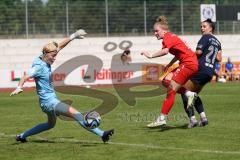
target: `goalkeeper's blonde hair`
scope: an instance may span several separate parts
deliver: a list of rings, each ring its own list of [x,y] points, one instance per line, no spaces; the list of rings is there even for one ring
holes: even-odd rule
[[[157,17],[156,21],[154,25],[159,25],[162,29],[167,30],[169,30],[167,18],[165,16],[161,15],[162,16]]]
[[[42,53],[43,52],[45,54],[51,52],[59,50],[58,49],[58,44],[55,42],[51,42],[47,44],[43,47]]]

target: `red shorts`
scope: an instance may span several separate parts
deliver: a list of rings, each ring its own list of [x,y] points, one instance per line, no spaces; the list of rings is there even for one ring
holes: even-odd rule
[[[173,74],[172,80],[173,80],[177,83],[183,85],[188,81],[191,77],[192,76],[196,73],[198,72],[198,64],[190,64],[192,65],[186,64],[180,64],[178,68],[172,72]]]

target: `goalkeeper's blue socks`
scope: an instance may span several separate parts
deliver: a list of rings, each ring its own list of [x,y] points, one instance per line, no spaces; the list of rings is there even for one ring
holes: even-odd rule
[[[86,126],[83,115],[79,112],[78,112],[74,114],[74,119],[84,128],[91,132],[96,134],[97,135],[101,137],[103,136],[104,131],[103,131],[98,128],[91,129],[91,128],[86,127]]]
[[[23,139],[26,139],[26,137],[37,134],[44,131],[48,130],[54,127],[54,125],[50,125],[47,123],[44,123],[40,124],[23,133],[19,135],[21,136],[20,137]]]

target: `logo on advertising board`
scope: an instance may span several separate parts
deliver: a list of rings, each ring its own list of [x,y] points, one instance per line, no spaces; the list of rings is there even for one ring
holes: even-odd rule
[[[17,70],[15,71],[11,71],[11,81],[19,81],[22,76],[27,74],[26,73],[25,71],[21,71]],[[34,79],[28,79],[27,82],[34,82]]]
[[[143,66],[143,70],[142,68],[143,74],[143,82],[158,82],[159,80],[159,78],[162,72],[162,65],[149,65],[147,66]]]
[[[133,71],[121,71],[115,72],[110,70],[112,69],[103,69],[98,72],[99,71],[94,70],[93,75],[94,80],[115,80],[115,78],[118,82],[122,82],[125,79],[129,79],[133,77]],[[87,70],[83,69],[81,71],[82,78],[84,78],[86,73],[86,71]],[[91,76],[86,76],[89,77],[93,77]]]
[[[10,73],[11,73],[10,76],[11,74],[10,78],[12,82],[19,81],[20,81],[21,77],[24,75],[26,75],[26,71],[18,70],[11,70]],[[63,81],[65,79],[66,75],[63,73],[55,73],[51,75],[51,77],[52,81]],[[26,81],[28,82],[34,82],[34,78],[31,78]]]
[[[200,8],[201,18],[201,22],[207,20],[205,19],[210,19],[214,22],[216,22],[216,8],[215,4],[201,4]]]

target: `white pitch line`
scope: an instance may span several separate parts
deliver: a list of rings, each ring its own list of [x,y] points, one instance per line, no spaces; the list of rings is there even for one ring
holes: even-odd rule
[[[115,145],[131,147],[135,147],[142,148],[147,149],[145,148],[151,149],[173,150],[172,151],[178,150],[182,150],[185,152],[199,152],[203,153],[220,154],[227,154],[236,155],[240,155],[240,151],[227,151],[215,150],[211,150],[193,149],[186,148],[172,147],[164,147],[152,145],[142,144],[125,143],[121,142],[108,142],[108,144]],[[94,143],[101,144],[103,143],[102,141],[98,141],[80,140],[74,139],[58,138],[57,140],[55,139],[53,140],[44,138],[37,136],[34,137],[39,140],[43,140],[57,142],[73,142],[78,143],[76,142],[83,143]],[[3,133],[0,132],[0,138],[3,137],[3,138],[8,137],[15,137],[15,135],[7,135]]]

